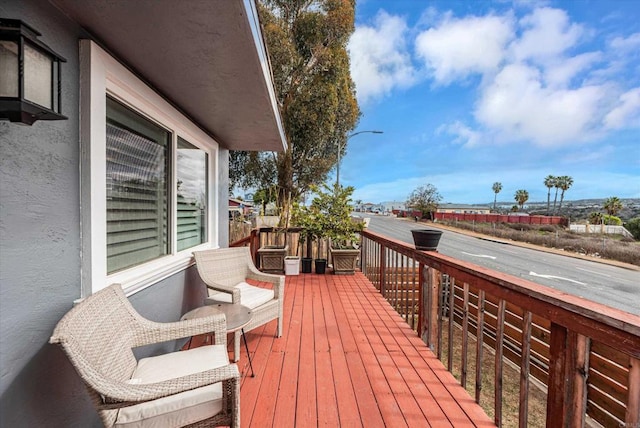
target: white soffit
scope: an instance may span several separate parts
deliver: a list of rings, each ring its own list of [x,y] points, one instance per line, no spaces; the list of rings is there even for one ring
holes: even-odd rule
[[[266,151],[282,151],[287,145],[278,111],[266,53],[259,26],[254,0],[50,0],[61,10],[85,29],[101,45],[156,89],[226,148],[233,150]]]

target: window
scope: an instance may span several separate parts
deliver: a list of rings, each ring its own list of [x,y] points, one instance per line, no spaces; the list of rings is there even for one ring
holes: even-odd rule
[[[168,150],[170,146],[170,133],[135,113],[108,97],[107,102],[106,127],[106,183],[107,213],[107,273],[112,273],[168,254],[168,219],[169,203]]]
[[[178,137],[177,156],[177,239],[178,252],[206,242],[207,194],[207,171],[208,160],[207,153]]]
[[[84,40],[80,42],[81,68],[81,184],[82,246],[82,287],[83,297],[113,283],[120,283],[129,295],[192,265],[192,251],[217,246],[216,222],[212,217],[216,207],[214,182],[218,145],[187,118],[104,51],[90,41]]]

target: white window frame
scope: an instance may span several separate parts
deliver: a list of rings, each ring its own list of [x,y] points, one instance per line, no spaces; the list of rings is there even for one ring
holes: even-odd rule
[[[193,264],[192,252],[207,248],[218,247],[218,223],[215,218],[218,210],[216,171],[219,171],[218,158],[219,144],[99,46],[90,40],[80,40],[80,177],[81,239],[82,247],[81,266],[82,298],[114,283],[120,283],[128,296],[133,294],[185,269]],[[170,205],[172,215],[169,219],[170,239],[169,254],[133,267],[107,275],[106,188],[106,99],[108,95],[171,132]],[[178,136],[204,151],[209,155],[208,171],[207,242],[200,245],[177,252],[177,236],[176,165]]]

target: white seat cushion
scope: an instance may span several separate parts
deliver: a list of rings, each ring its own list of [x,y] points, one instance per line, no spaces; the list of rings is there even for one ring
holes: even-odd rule
[[[222,383],[218,383],[193,390],[128,407],[120,409],[116,421],[115,427],[139,428],[146,427],[174,427],[187,425],[214,416],[222,410]],[[175,352],[158,356],[141,359],[129,383],[142,384],[158,382],[208,370],[229,364],[227,349],[222,345],[211,345],[184,351]]]
[[[267,302],[274,299],[274,290],[253,286],[245,282],[241,282],[235,286],[241,290],[241,299],[240,304],[249,308],[254,309]],[[231,294],[222,292],[218,293],[211,293],[212,289],[210,292],[209,299],[221,302],[232,303],[232,299]]]

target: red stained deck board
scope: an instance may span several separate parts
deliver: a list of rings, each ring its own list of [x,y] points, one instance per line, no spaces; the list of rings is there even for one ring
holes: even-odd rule
[[[492,422],[414,332],[378,293],[364,275],[358,272],[353,276],[304,274],[286,277],[284,311],[284,337],[275,339],[275,321],[246,334],[257,377],[250,377],[244,348],[239,363],[243,376],[241,390],[242,427],[359,427],[389,427],[494,426]]]

